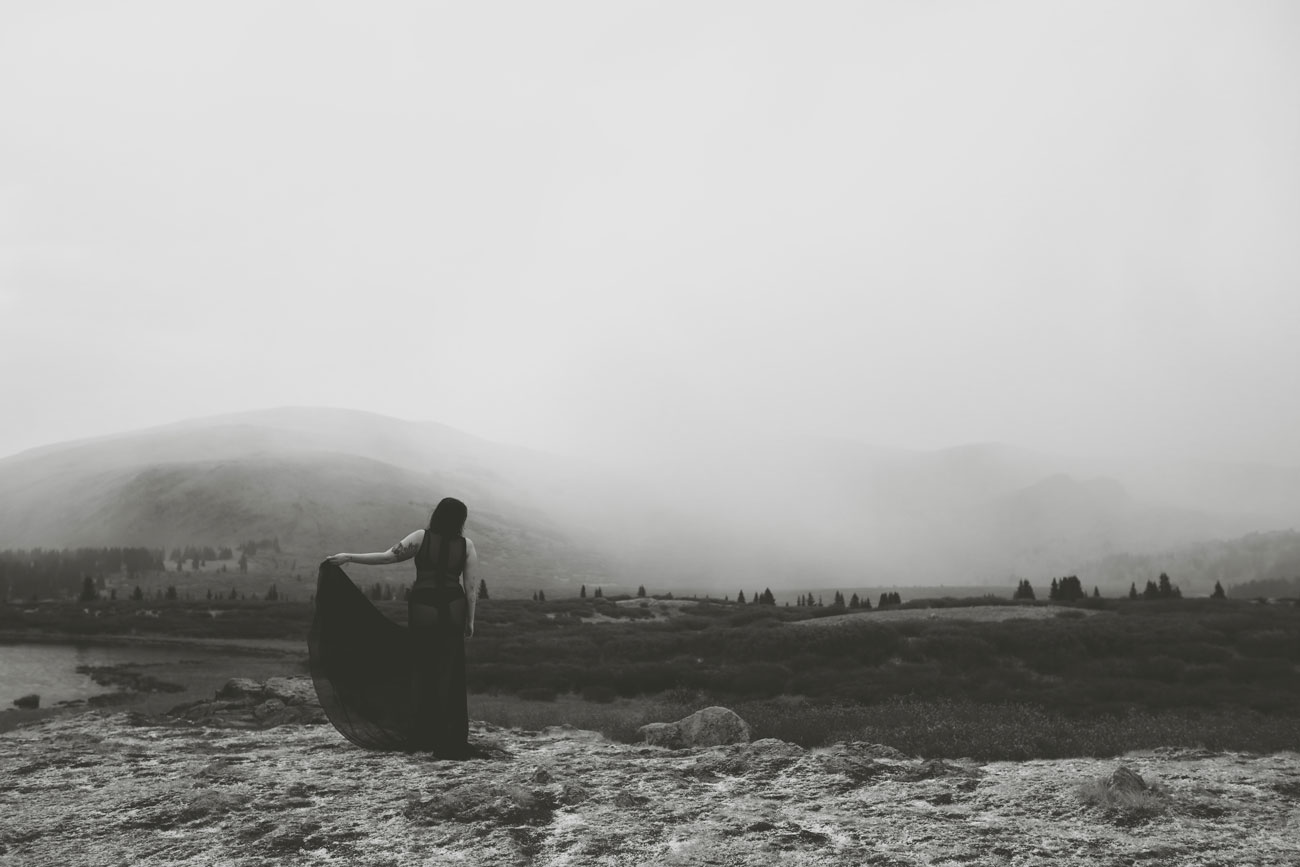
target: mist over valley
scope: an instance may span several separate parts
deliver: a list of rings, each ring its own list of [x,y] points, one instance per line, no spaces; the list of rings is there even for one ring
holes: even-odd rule
[[[239,545],[243,540],[277,539],[282,551],[276,566],[308,576],[322,557],[339,550],[383,550],[424,523],[438,498],[455,495],[471,506],[467,533],[476,539],[489,585],[503,594],[576,593],[581,585],[730,596],[766,587],[788,594],[816,588],[955,587],[1012,588],[1021,577],[1045,585],[1052,577],[1077,573],[1086,585],[1112,594],[1173,568],[1185,591],[1204,593],[1216,579],[1228,584],[1300,572],[1300,547],[1289,532],[1300,520],[1300,471],[1296,468],[1061,457],[1007,445],[971,444],[932,452],[881,448],[846,440],[789,438],[679,451],[672,462],[584,461],[494,442],[444,426],[340,409],[283,408],[203,418],[112,436],[46,446],[0,460],[0,548],[115,546]],[[408,580],[400,566],[358,570],[359,579]]]

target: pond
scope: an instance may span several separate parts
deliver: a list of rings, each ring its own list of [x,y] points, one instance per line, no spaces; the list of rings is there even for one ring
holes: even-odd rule
[[[305,647],[302,642],[272,642],[272,647],[240,646],[231,641],[216,645],[136,645],[132,643],[6,643],[0,642],[0,714],[14,709],[13,700],[34,693],[40,696],[40,708],[55,707],[61,702],[84,701],[94,695],[122,692],[125,686],[97,684],[87,673],[76,671],[80,667],[130,666],[130,671],[154,680],[183,687],[182,693],[158,693],[159,702],[177,703],[207,697],[230,677],[251,677],[258,680],[279,676],[300,675],[305,672]],[[150,690],[152,686],[136,684],[139,689]]]
[[[99,685],[88,675],[77,671],[78,666],[108,666],[128,663],[137,665],[172,666],[186,657],[202,657],[202,651],[191,648],[172,648],[141,646],[77,645],[34,643],[0,644],[0,711],[13,708],[14,699],[34,693],[40,696],[40,707],[51,707],[61,702],[82,700],[94,695],[117,691],[114,687]]]

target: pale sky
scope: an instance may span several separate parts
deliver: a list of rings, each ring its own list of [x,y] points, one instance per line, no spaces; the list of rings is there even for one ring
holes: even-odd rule
[[[0,452],[206,415],[283,405],[332,405],[442,423],[493,439],[596,458],[655,453],[756,433],[845,437],[921,449],[992,440],[1075,454],[1146,454],[1300,463],[1300,3],[1278,2],[605,2],[585,3],[5,3],[0,16]]]

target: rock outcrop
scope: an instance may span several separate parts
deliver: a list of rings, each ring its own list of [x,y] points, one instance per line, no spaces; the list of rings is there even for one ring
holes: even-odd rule
[[[270,728],[283,725],[321,723],[327,721],[309,678],[280,678],[260,682],[240,677],[228,681],[211,700],[203,700],[174,707],[168,716],[174,722],[184,722],[216,727],[255,728]]]
[[[692,749],[616,744],[597,734],[565,727],[523,732],[474,723],[470,736],[487,757],[459,762],[357,749],[326,724],[262,725],[254,713],[269,702],[305,709],[306,681],[230,686],[202,718],[154,719],[96,712],[45,720],[0,735],[0,864],[347,864],[362,867],[432,863],[578,865],[1032,865],[1071,867],[1113,864],[1287,867],[1300,863],[1300,755],[1259,756],[1166,750],[1127,755],[1122,765],[1162,792],[1168,806],[1157,814],[1129,819],[1081,800],[1080,785],[1104,779],[1117,763],[1112,759],[980,763],[907,757],[888,747],[859,742],[809,750],[773,739]]]
[[[1146,782],[1139,774],[1124,766],[1119,766],[1105,777],[1103,782],[1107,789],[1115,793],[1135,794],[1146,792],[1149,788]]]
[[[715,706],[703,709],[683,719],[670,723],[650,723],[638,729],[648,745],[664,747],[674,749],[717,746],[727,744],[750,742],[750,729],[747,723],[730,709]]]

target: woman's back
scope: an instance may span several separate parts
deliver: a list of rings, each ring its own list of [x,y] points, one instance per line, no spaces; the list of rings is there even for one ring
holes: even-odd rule
[[[463,535],[450,536],[425,530],[423,539],[414,557],[417,573],[417,577],[413,588],[430,587],[450,583],[457,583],[464,571],[468,555],[467,541]]]

